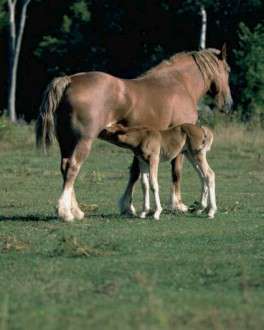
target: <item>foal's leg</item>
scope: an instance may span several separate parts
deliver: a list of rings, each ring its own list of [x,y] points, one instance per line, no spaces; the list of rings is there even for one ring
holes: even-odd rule
[[[75,195],[74,188],[74,183],[76,179],[79,172],[81,166],[86,157],[89,153],[91,148],[92,143],[92,139],[81,139],[76,145],[72,154],[68,157],[62,154],[61,170],[63,177],[63,191],[61,196],[58,202],[58,216],[64,220],[70,222],[74,220],[74,218],[81,219],[84,217],[84,213],[80,209],[77,202]]]
[[[130,168],[130,174],[128,183],[124,193],[119,202],[120,213],[123,214],[136,215],[136,211],[135,208],[132,203],[133,196],[134,186],[139,177],[140,173],[139,160],[135,157],[134,156],[133,162]]]
[[[188,159],[197,173],[200,179],[201,183],[201,190],[200,205],[197,207],[196,212],[197,214],[201,214],[208,206],[209,191],[207,182],[204,176],[204,174],[199,167],[195,158],[191,153],[188,152],[185,154]]]
[[[184,156],[183,154],[179,154],[176,158],[171,161],[172,184],[171,193],[171,200],[172,208],[173,210],[177,210],[181,212],[186,212],[188,211],[188,207],[182,202],[181,197],[181,190],[180,186],[182,169],[183,165]]]
[[[154,194],[155,204],[156,208],[154,214],[154,218],[157,220],[159,220],[162,209],[160,201],[159,191],[158,176],[158,172],[159,158],[157,157],[151,157],[150,160],[150,182],[151,188]]]
[[[207,161],[206,157],[206,153],[205,151],[201,151],[196,155],[194,157],[195,162],[197,167],[201,173],[204,182],[203,184],[207,186],[208,191],[207,189],[204,199],[208,196],[207,202],[208,206],[208,214],[209,218],[214,218],[214,216],[217,210],[215,192],[215,174],[213,170],[210,167]]]
[[[146,218],[150,211],[150,205],[149,186],[149,165],[145,163],[141,162],[140,163],[141,180],[143,195],[143,208],[141,213],[140,214],[140,218]]]

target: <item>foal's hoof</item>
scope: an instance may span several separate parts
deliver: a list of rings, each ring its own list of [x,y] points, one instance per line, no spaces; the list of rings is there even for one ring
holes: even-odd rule
[[[142,211],[139,216],[141,219],[145,219],[149,213],[149,211]]]
[[[208,213],[208,217],[209,219],[213,219],[215,216],[216,210],[210,210]]]
[[[127,208],[124,208],[120,210],[120,214],[124,216],[127,216],[132,217],[137,215],[135,207],[132,205]]]
[[[186,206],[186,205],[182,203],[177,205],[172,205],[172,209],[176,211],[181,213],[185,213],[188,212],[188,206]]]
[[[153,216],[155,220],[160,220],[160,215],[162,211],[163,210],[159,210],[155,212]]]

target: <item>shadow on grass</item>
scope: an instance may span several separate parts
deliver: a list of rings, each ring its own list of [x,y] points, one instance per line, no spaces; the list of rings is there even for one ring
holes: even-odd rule
[[[146,219],[142,219],[138,216],[121,215],[118,213],[86,213],[84,220],[76,220],[72,223],[80,223],[88,221],[86,220],[111,221],[116,221],[114,220],[123,221],[143,221],[141,222],[148,221],[154,221],[153,217],[151,213],[148,215]],[[46,216],[39,214],[30,214],[26,215],[14,215],[10,216],[6,215],[0,215],[0,221],[15,221],[28,222],[32,221],[37,222],[45,222],[54,221],[66,223],[58,219],[57,215],[46,215]],[[166,209],[162,212],[164,216],[170,216],[175,217],[175,220],[183,219],[184,218],[190,220],[190,219],[194,220],[208,220],[207,214],[198,215],[194,213],[186,213],[184,214],[175,212]],[[162,216],[161,219],[162,222]]]
[[[5,216],[0,215],[0,222],[3,221],[37,221],[35,222],[42,221],[53,221],[57,220],[57,217],[55,216],[45,216],[38,214],[28,214],[30,215],[19,216],[21,215]]]

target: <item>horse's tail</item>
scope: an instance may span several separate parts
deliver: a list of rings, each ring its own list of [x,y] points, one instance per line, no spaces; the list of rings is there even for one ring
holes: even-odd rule
[[[54,139],[55,133],[55,126],[54,115],[59,105],[64,94],[64,92],[67,87],[71,82],[70,76],[63,76],[65,77],[60,77],[53,79],[44,92],[38,118],[36,124],[36,143],[38,147],[43,147],[44,151],[51,145]]]

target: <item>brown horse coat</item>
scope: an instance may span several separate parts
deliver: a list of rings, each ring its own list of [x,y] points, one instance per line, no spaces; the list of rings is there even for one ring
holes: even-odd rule
[[[185,123],[196,123],[198,117],[197,106],[199,99],[209,91],[213,91],[216,101],[220,108],[230,107],[232,101],[228,82],[229,68],[226,62],[224,50],[207,49],[199,52],[183,53],[178,54],[160,64],[136,79],[127,80],[118,78],[105,73],[97,72],[82,73],[54,79],[48,86],[44,94],[37,123],[36,135],[37,143],[47,146],[51,143],[55,134],[59,143],[61,154],[61,169],[63,180],[63,191],[58,204],[58,216],[66,221],[71,221],[75,218],[80,219],[84,216],[77,203],[74,190],[74,183],[84,160],[89,155],[93,140],[101,135],[102,130],[114,123],[121,123],[128,127],[139,126],[147,126],[159,130]],[[132,166],[128,184],[120,203],[122,212],[133,212],[132,195],[133,187],[139,176],[139,167],[136,157]],[[180,192],[181,154],[172,163],[174,186],[172,193],[173,207],[182,210],[188,209],[182,202]]]
[[[181,153],[185,154],[199,174],[202,182],[201,207],[200,212],[208,208],[208,217],[213,218],[216,212],[215,189],[215,176],[213,171],[207,163],[206,154],[210,149],[213,141],[213,133],[206,127],[200,127],[190,124],[183,124],[166,130],[160,131],[144,127],[127,128],[119,124],[116,124],[103,131],[102,135],[109,141],[121,147],[130,149],[138,159],[140,164],[142,186],[144,194],[144,199],[143,210],[140,216],[144,219],[150,210],[149,193],[149,181],[154,194],[156,207],[154,215],[154,219],[159,219],[162,210],[159,196],[158,173],[158,165],[160,160],[167,160],[171,161]]]

